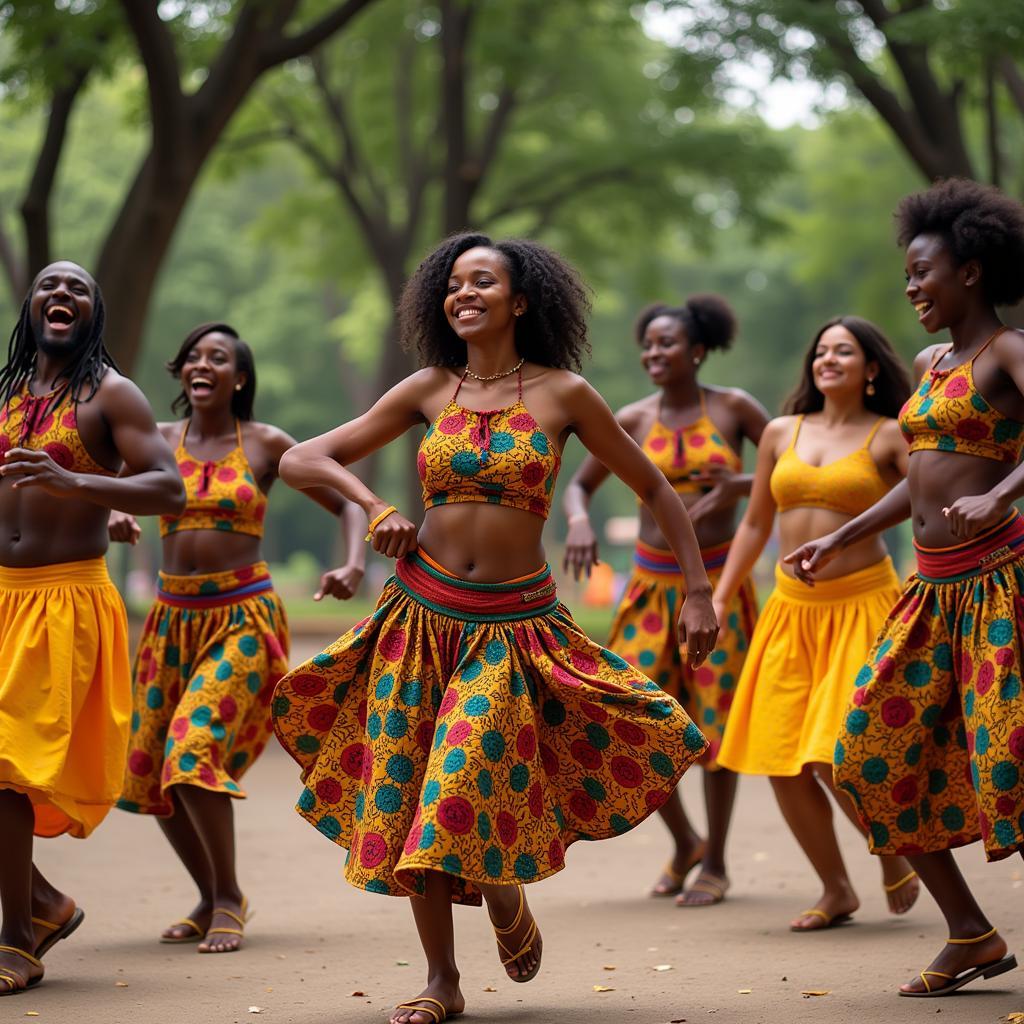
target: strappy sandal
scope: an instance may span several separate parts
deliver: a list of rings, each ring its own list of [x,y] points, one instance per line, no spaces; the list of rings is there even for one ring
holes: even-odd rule
[[[887,884],[883,883],[882,887],[888,901],[889,897],[896,893],[918,878],[917,872],[912,870],[902,878],[891,884]],[[894,909],[890,903],[889,908],[890,913],[897,915],[905,914],[911,909],[916,902],[917,898],[916,895],[904,910]]]
[[[19,994],[38,984],[42,981],[44,973],[27,979],[9,968],[0,966],[0,985],[5,985],[6,989],[0,989],[0,997]],[[19,948],[0,944],[0,953],[9,953],[14,954],[22,958],[32,965],[45,972],[44,966],[38,958]]]
[[[43,919],[35,917],[31,919],[33,924],[41,927],[51,932],[36,946],[35,955],[40,960],[52,946],[71,935],[80,925],[84,918],[84,911],[76,906],[73,912],[66,921],[60,924],[53,923]]]
[[[685,907],[696,908],[712,906],[722,902],[731,884],[729,878],[702,871],[692,885],[678,896],[675,901],[677,907]],[[701,902],[686,902],[686,895],[691,892],[706,893],[712,897],[711,901]]]
[[[690,872],[702,862],[706,852],[706,842],[701,842],[681,872],[674,870],[672,859],[668,861],[662,871],[662,876],[669,879],[672,887],[659,889],[657,885],[650,890],[650,896],[656,898],[669,897],[674,896],[682,892],[686,878]]]
[[[166,944],[174,944],[191,943],[201,941],[207,934],[195,921],[189,918],[184,918],[170,924],[167,929],[173,929],[181,926],[185,926],[192,929],[192,933],[181,936],[171,936],[161,935],[159,941]],[[226,914],[231,913],[222,909],[218,911]]]
[[[434,1024],[440,1024],[451,1016],[456,1016],[460,1011],[449,1012],[441,1002],[431,997],[420,997],[410,1002],[396,1005],[395,1010],[406,1010],[417,1011],[431,1015]],[[420,1006],[419,1003],[427,1003],[432,1004],[438,1008],[436,1010],[431,1006]]]
[[[230,918],[237,923],[238,928],[222,927],[208,929],[204,937],[206,939],[215,934],[227,934],[244,936],[244,928],[251,915],[248,910],[248,903],[247,898],[243,897],[240,909],[242,914],[236,913],[229,909],[222,907],[214,908],[213,915],[221,914]],[[242,948],[240,944],[227,950],[199,950],[200,953],[224,953],[238,951]]]
[[[798,917],[814,916],[819,918],[824,922],[821,926],[813,927],[799,927],[791,924],[790,930],[797,933],[814,932],[825,930],[851,922],[853,918],[851,913],[843,913],[832,916],[817,908],[810,908],[800,912]]]
[[[898,995],[909,997],[942,997],[952,994],[969,983],[980,978],[986,979],[1000,975],[1017,967],[1016,955],[1008,954],[1000,959],[974,968],[965,969],[961,974],[954,975],[929,969],[918,973],[925,987],[925,991],[909,991],[899,990]],[[980,943],[996,934],[997,929],[993,927],[990,931],[976,937],[967,939],[947,939],[947,944],[960,945],[968,945]],[[939,978],[948,982],[934,989],[928,980],[929,976]]]
[[[531,949],[539,935],[536,919],[532,919],[518,951],[512,952],[499,936],[513,934],[521,925],[526,905],[523,885],[518,885],[517,889],[519,900],[519,905],[512,924],[506,927],[500,927],[491,921],[501,955],[502,966],[506,968]],[[525,983],[533,979],[540,970],[541,962],[540,954],[538,954],[536,964],[526,975],[508,976],[514,982]]]

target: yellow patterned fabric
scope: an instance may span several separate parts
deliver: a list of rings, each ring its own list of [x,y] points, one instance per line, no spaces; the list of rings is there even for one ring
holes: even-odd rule
[[[271,733],[270,703],[276,683],[287,670],[288,634],[284,610],[273,588],[266,562],[260,562],[235,570],[189,576],[160,573],[157,599],[146,620],[134,667],[134,712],[120,808],[133,812],[168,816],[174,812],[166,790],[173,785],[191,785],[241,798],[246,795],[237,782],[262,752]]]
[[[11,788],[27,794],[35,807],[35,835],[54,836],[65,832],[83,839],[103,820],[121,790],[131,708],[127,621],[123,602],[109,578],[103,558],[31,568],[0,567],[0,788]]]
[[[729,605],[714,651],[703,665],[695,669],[684,662],[679,646],[677,618],[686,593],[685,580],[671,552],[638,543],[633,572],[615,614],[606,645],[653,680],[680,703],[708,739],[709,745],[700,762],[710,771],[718,767],[717,756],[757,615],[757,600],[752,581],[746,579]],[[718,583],[729,547],[728,543],[701,551],[711,585]]]
[[[707,741],[680,706],[621,658],[588,639],[558,600],[547,567],[532,576],[502,584],[477,584],[457,579],[419,553],[400,561],[373,614],[279,683],[274,701],[274,724],[279,739],[300,765],[305,786],[297,811],[327,838],[349,849],[345,878],[359,888],[392,896],[423,893],[426,870],[445,872],[453,878],[453,901],[479,904],[478,882],[506,884],[537,881],[563,868],[565,848],[578,839],[602,839],[628,831],[663,803],[686,768],[703,753]]]
[[[946,850],[982,839],[988,860],[998,860],[1024,849],[1024,700],[1021,681],[1022,613],[1024,606],[1024,521],[1014,512],[1009,520],[969,543],[938,551],[917,548],[918,572],[911,576],[858,677],[835,753],[835,775],[838,785],[850,793],[868,830],[873,852],[908,854]]]
[[[776,588],[761,611],[741,675],[718,760],[721,766],[751,775],[796,776],[808,763],[831,763],[836,739],[848,704],[850,685],[899,593],[899,582],[889,557],[874,565],[841,577],[816,582],[813,589],[787,575],[776,565]]]

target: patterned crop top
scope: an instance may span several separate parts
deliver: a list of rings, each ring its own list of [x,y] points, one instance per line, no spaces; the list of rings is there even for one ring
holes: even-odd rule
[[[934,368],[951,350],[952,346],[939,353],[917,388],[910,396],[899,414],[900,426],[911,452],[929,450],[961,453],[1013,464],[1019,463],[1024,446],[1024,423],[1008,418],[993,408],[977,389],[973,375],[973,364],[977,358],[1006,328],[1002,326],[966,363],[942,371]]]
[[[244,534],[262,538],[268,497],[259,488],[243,449],[240,422],[236,421],[237,445],[219,460],[200,460],[190,454],[184,446],[190,422],[185,421],[180,440],[175,450],[175,457],[186,488],[186,508],[179,517],[160,516],[160,537],[189,530],[216,530],[228,533]]]
[[[0,459],[10,450],[17,447],[46,451],[57,464],[70,472],[114,477],[114,472],[101,465],[88,453],[78,431],[76,403],[68,395],[60,399],[55,408],[46,411],[56,392],[52,391],[42,396],[33,396],[26,385],[0,412]]]
[[[770,479],[770,490],[780,513],[799,507],[822,508],[855,517],[880,500],[891,488],[882,477],[869,450],[876,433],[886,418],[881,416],[872,427],[863,445],[853,452],[821,466],[812,466],[796,455],[795,446],[804,418],[801,414],[797,421],[791,442],[777,461]]]
[[[674,429],[667,427],[661,420],[660,410],[641,446],[643,451],[664,475],[677,493],[700,493],[711,485],[699,479],[711,466],[725,466],[735,473],[742,472],[742,458],[722,437],[707,412],[704,391],[700,390],[701,417],[692,424]]]
[[[527,410],[522,399],[522,373],[518,378],[518,400],[512,405],[501,409],[485,411],[470,410],[456,403],[466,373],[461,379],[452,398],[429,427],[419,446],[417,457],[417,469],[421,481],[424,507],[428,509],[441,505],[464,502],[486,502],[528,511],[547,519],[549,515],[554,486],[561,460],[552,443]]]

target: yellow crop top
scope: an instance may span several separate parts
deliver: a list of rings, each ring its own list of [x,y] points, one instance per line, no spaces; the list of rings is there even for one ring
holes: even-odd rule
[[[938,354],[917,388],[910,396],[899,414],[899,423],[911,451],[932,450],[961,453],[1013,464],[1019,463],[1024,446],[1024,423],[1004,416],[991,406],[978,391],[973,378],[973,362],[1006,328],[1002,327],[964,364],[943,371],[934,368],[949,352],[951,347]]]
[[[742,461],[739,455],[723,438],[706,411],[705,392],[700,390],[701,417],[692,424],[674,429],[667,427],[661,420],[660,410],[641,446],[644,452],[665,476],[679,494],[699,492],[710,485],[699,479],[711,466],[726,466],[735,473],[742,472]]]
[[[498,410],[478,411],[465,408],[456,401],[466,374],[462,377],[452,398],[429,427],[419,446],[417,457],[417,469],[422,485],[424,508],[459,502],[487,502],[529,511],[546,519],[549,515],[555,481],[560,465],[560,457],[550,440],[524,406],[522,399],[522,375],[520,370],[518,382],[518,400],[512,405]]]
[[[184,446],[190,422],[186,420],[174,454],[186,489],[186,508],[179,517],[160,516],[160,537],[188,530],[214,530],[263,537],[267,497],[259,488],[243,449],[240,422],[236,421],[237,446],[219,460],[200,460],[190,454]]]
[[[869,450],[872,440],[886,417],[880,417],[872,427],[863,445],[853,452],[821,466],[812,466],[796,455],[795,446],[804,417],[800,415],[797,421],[790,444],[778,459],[770,479],[770,490],[780,512],[799,507],[820,507],[854,517],[873,505],[889,491],[890,487],[883,479]]]

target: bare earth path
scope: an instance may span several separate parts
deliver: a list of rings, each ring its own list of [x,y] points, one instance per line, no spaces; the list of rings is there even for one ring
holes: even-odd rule
[[[922,1021],[995,1023],[1024,1008],[1024,970],[972,986],[968,995],[933,1001],[897,999],[895,987],[927,964],[945,935],[937,910],[926,895],[907,919],[886,914],[877,871],[852,829],[842,822],[843,846],[864,904],[854,924],[822,935],[789,934],[787,920],[817,897],[808,867],[784,828],[765,780],[743,780],[731,848],[734,886],[727,902],[718,908],[682,910],[644,896],[667,854],[660,823],[653,818],[624,838],[571,848],[567,871],[528,889],[545,938],[544,966],[537,980],[522,987],[506,980],[483,912],[458,908],[456,922],[468,1022],[656,1024],[685,1020],[689,1024],[798,1024],[805,1021],[852,1024]],[[160,929],[189,910],[195,895],[152,821],[115,811],[90,841],[38,841],[38,860],[45,873],[77,899],[88,915],[80,931],[47,955],[48,979],[38,990],[0,1001],[0,1021],[34,1020],[64,1024],[349,1024],[385,1021],[391,1005],[421,990],[423,968],[406,901],[365,894],[343,884],[343,852],[307,826],[291,809],[299,790],[296,768],[275,746],[245,779],[251,799],[237,805],[242,880],[255,911],[244,952],[223,956],[198,956],[194,945],[168,946],[155,942]],[[979,847],[962,852],[959,860],[1006,937],[1024,963],[1024,862],[1019,857],[986,868]],[[688,808],[696,809],[700,775],[695,769],[683,783]],[[803,990],[829,991],[827,995],[804,997]]]

